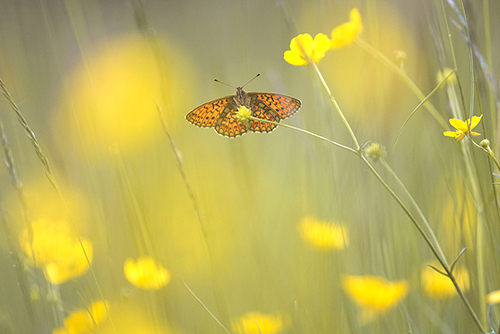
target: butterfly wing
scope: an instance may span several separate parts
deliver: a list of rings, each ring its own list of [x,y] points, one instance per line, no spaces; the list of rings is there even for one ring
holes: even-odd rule
[[[235,95],[231,95],[223,98],[208,102],[196,108],[187,114],[185,117],[187,121],[199,127],[214,127],[219,118],[223,115],[229,113],[232,107],[231,103],[228,101],[232,101]]]
[[[289,117],[296,113],[300,108],[302,104],[300,100],[295,98],[283,95],[278,94],[266,93],[247,93],[250,95],[261,101],[273,110],[279,115],[280,119],[284,119]]]
[[[279,123],[281,119],[284,119],[292,115],[298,111],[301,106],[301,101],[295,98],[279,94],[265,93],[247,93],[251,100],[252,110],[252,116],[263,119]],[[278,126],[270,123],[255,121],[250,121],[250,125],[249,130],[256,132],[271,132]]]
[[[219,118],[216,123],[214,127],[216,132],[223,136],[233,138],[242,135],[247,132],[247,126],[236,118],[236,106],[234,110],[230,110]],[[226,111],[227,109],[223,110]]]

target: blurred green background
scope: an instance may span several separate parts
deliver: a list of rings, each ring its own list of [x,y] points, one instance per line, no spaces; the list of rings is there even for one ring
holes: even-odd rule
[[[200,129],[186,122],[183,116],[200,104],[235,93],[235,89],[212,82],[214,78],[239,87],[259,72],[263,75],[244,88],[249,91],[282,93],[300,99],[304,104],[296,115],[282,122],[300,127],[352,147],[352,141],[311,66],[295,67],[282,60],[292,38],[301,33],[326,33],[348,20],[351,8],[359,8],[363,22],[362,38],[403,69],[426,96],[436,85],[438,70],[455,67],[444,21],[447,17],[466,111],[463,119],[471,117],[471,53],[452,22],[457,16],[447,3],[436,1],[283,1],[73,1],[0,1],[0,76],[36,135],[51,164],[68,208],[45,177],[42,165],[5,99],[0,100],[0,114],[19,176],[25,188],[28,221],[47,219],[68,221],[77,234],[93,242],[93,271],[52,287],[40,270],[18,269],[14,256],[25,257],[17,240],[27,221],[6,167],[0,170],[3,232],[0,236],[0,333],[52,333],[71,312],[101,298],[108,300],[111,321],[94,330],[98,333],[219,333],[223,331],[178,279],[179,275],[222,323],[231,329],[231,322],[249,312],[283,315],[283,333],[382,333],[387,332],[440,333],[469,333],[478,331],[458,296],[431,298],[422,289],[421,271],[434,257],[407,217],[361,161],[351,154],[299,132],[279,127],[270,134],[249,133],[231,140],[218,135],[211,129]],[[450,263],[465,246],[469,249],[459,263],[468,268],[471,284],[466,294],[487,328],[484,294],[499,288],[496,262],[498,225],[495,196],[485,155],[472,150],[482,202],[471,198],[471,189],[460,145],[441,134],[445,129],[423,108],[411,119],[394,150],[393,145],[400,127],[420,101],[396,74],[355,43],[338,50],[330,50],[318,66],[361,143],[376,142],[386,146],[387,160],[426,215]],[[359,307],[342,288],[341,281],[345,275],[377,275],[390,281],[407,280],[409,289],[405,299],[367,325],[358,320]],[[472,38],[490,66],[491,73],[498,76],[499,30],[500,2],[477,1],[465,4]],[[170,272],[170,283],[158,291],[142,291],[129,283],[122,272],[125,259],[149,255]],[[345,249],[317,251],[300,236],[299,225],[305,217],[342,225],[350,240]],[[480,67],[475,65],[484,118],[476,130],[496,144],[497,112],[491,92]],[[182,158],[182,167],[198,204],[201,222],[177,165],[176,157],[159,121],[155,101],[161,108],[170,134]],[[451,117],[449,96],[443,87],[430,100],[445,120]],[[375,166],[406,204],[410,200],[387,170]],[[477,234],[478,206],[487,224],[487,236]],[[398,49],[406,53],[405,60],[395,59]],[[23,299],[23,287],[30,291],[30,300]],[[19,282],[20,271],[27,282]]]

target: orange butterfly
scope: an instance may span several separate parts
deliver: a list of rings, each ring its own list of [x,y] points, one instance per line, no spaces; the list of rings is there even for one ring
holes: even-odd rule
[[[238,119],[236,115],[240,107],[245,107],[249,109],[253,117],[271,121],[278,123],[283,119],[289,117],[299,110],[301,106],[301,101],[295,98],[279,94],[267,93],[245,92],[242,87],[237,87],[236,94],[215,100],[204,104],[194,109],[186,115],[186,120],[195,125],[201,127],[214,127],[215,131],[221,135],[232,138],[242,135],[248,131],[259,132],[272,132],[278,125],[269,123],[251,120],[247,122],[243,122]],[[254,79],[260,75],[259,73]],[[215,81],[220,82],[216,78]]]

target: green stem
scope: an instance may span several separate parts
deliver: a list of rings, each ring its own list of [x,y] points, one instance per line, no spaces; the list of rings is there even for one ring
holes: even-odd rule
[[[336,101],[335,97],[332,94],[321,73],[318,68],[316,63],[312,62],[312,64],[315,70],[327,92],[331,101],[338,112],[345,125],[349,132],[356,146],[356,149],[359,150],[360,146],[355,135],[350,126],[348,122],[340,108],[340,107]]]
[[[372,173],[393,198],[409,218],[412,223],[416,228],[446,273],[454,285],[459,295],[474,321],[482,333],[486,333],[480,321],[469,302],[463,293],[448,265],[445,258],[441,256],[441,250],[435,246],[415,218],[397,195],[363,155],[361,149],[356,150],[346,146],[342,145],[331,140],[313,133],[309,131],[292,126],[262,119],[257,118],[250,116],[249,119],[277,125],[281,126],[307,134],[315,138],[320,139],[355,154],[362,160]]]
[[[447,263],[446,258],[432,229],[425,216],[411,194],[402,182],[397,175],[387,163],[384,158],[380,160],[381,163],[393,177],[400,186],[405,192],[413,205],[416,209],[428,231],[432,240],[433,241],[437,251],[443,259],[445,263]]]

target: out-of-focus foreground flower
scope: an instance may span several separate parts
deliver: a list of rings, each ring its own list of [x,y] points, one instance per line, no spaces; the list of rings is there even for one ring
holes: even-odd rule
[[[124,272],[127,280],[135,286],[142,289],[149,290],[156,290],[168,284],[170,280],[170,275],[168,271],[160,265],[157,265],[153,259],[147,256],[142,256],[137,259],[137,262],[130,258],[125,261],[124,268]]]
[[[342,281],[342,287],[346,292],[361,309],[361,314],[360,321],[365,324],[371,322],[378,316],[386,312],[396,305],[399,301],[405,297],[408,291],[408,285],[406,280],[390,282],[384,278],[377,276],[345,276]]]
[[[309,217],[305,217],[301,222],[299,226],[299,231],[302,238],[309,244],[317,250],[326,251],[339,249],[343,249],[348,245],[349,241],[346,228],[335,223],[318,220]]]
[[[427,296],[432,299],[446,299],[451,298],[457,295],[455,287],[449,278],[437,272],[427,265],[422,271],[421,280],[423,288]],[[468,291],[470,287],[470,279],[468,271],[465,267],[456,267],[453,272],[458,284],[463,291]],[[437,267],[437,262],[433,264]]]
[[[38,267],[43,269],[46,279],[53,284],[61,284],[72,278],[82,275],[89,269],[89,262],[92,263],[93,251],[92,245],[89,240],[77,237],[72,233],[68,224],[64,221],[57,222],[41,219],[32,223],[32,240],[28,228],[25,228],[20,235],[20,244],[22,249],[30,261],[30,265]]]
[[[257,313],[250,312],[232,322],[232,327],[233,331],[242,334],[274,334],[282,332],[289,322],[288,318],[280,315],[268,315]]]
[[[55,334],[71,334],[88,333],[93,330],[106,318],[107,314],[108,303],[104,301],[98,301],[93,303],[88,310],[84,309],[80,309],[76,310],[69,315],[64,321],[64,327],[55,329],[52,333]]]
[[[350,13],[350,21],[343,24],[333,29],[331,33],[331,44],[330,48],[334,49],[342,47],[352,43],[355,39],[362,31],[362,26],[361,17],[358,8],[353,8]]]

